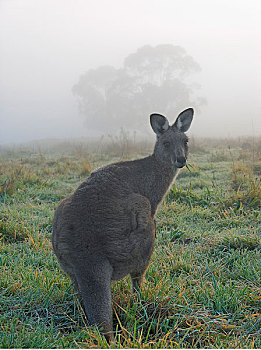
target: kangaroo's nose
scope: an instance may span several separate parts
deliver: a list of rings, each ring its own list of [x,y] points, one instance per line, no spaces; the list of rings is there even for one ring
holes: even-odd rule
[[[179,168],[181,168],[185,166],[186,164],[186,158],[182,156],[183,157],[177,157],[177,159],[175,163],[175,165]]]

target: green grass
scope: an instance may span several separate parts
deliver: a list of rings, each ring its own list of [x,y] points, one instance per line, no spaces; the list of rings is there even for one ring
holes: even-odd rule
[[[146,275],[146,280],[139,295],[132,295],[130,291],[130,279],[126,277],[122,280],[112,284],[113,298],[115,340],[110,346],[114,348],[261,348],[261,222],[260,153],[256,155],[257,159],[254,164],[252,154],[241,159],[241,150],[220,148],[206,153],[201,150],[190,155],[190,163],[194,166],[183,170],[158,211],[156,248]],[[1,248],[0,263],[1,269],[0,330],[1,348],[78,348],[109,347],[105,340],[96,329],[87,327],[82,308],[67,276],[62,272],[52,251],[50,240],[53,213],[59,201],[71,193],[90,173],[92,169],[118,159],[114,153],[113,158],[103,154],[87,156],[81,152],[67,155],[35,152],[2,150],[0,157],[0,218]],[[128,158],[135,158],[135,154],[130,154]]]

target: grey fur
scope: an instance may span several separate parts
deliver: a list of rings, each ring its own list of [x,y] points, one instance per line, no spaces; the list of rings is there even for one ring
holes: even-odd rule
[[[151,125],[157,135],[157,139],[154,151],[152,155],[143,159],[112,164],[97,170],[92,173],[90,177],[81,184],[74,194],[62,201],[55,212],[53,223],[53,234],[52,239],[53,247],[62,268],[70,277],[79,291],[89,323],[101,327],[108,340],[113,334],[112,319],[111,294],[110,286],[112,280],[119,280],[130,273],[134,290],[139,288],[148,265],[154,247],[155,231],[155,223],[154,219],[158,205],[162,200],[176,176],[179,169],[186,164],[187,152],[187,138],[182,129],[188,129],[193,118],[193,109],[190,108],[181,113],[171,127],[164,116],[156,114],[151,115]]]

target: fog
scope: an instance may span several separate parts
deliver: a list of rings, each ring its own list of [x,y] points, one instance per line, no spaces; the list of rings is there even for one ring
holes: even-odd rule
[[[190,133],[196,136],[213,137],[231,137],[243,135],[259,136],[261,132],[261,47],[260,43],[261,31],[261,1],[223,0],[83,0],[0,0],[0,144],[30,141],[35,139],[89,137],[103,134],[110,122],[105,123],[106,127],[99,129],[84,115],[79,112],[78,98],[73,93],[73,88],[79,81],[80,77],[90,70],[107,65],[119,69],[123,67],[125,58],[145,45],[155,46],[165,44],[183,47],[186,52],[200,66],[201,70],[191,73],[188,78],[190,82],[201,87],[194,90],[197,97],[202,97],[208,102],[197,109]],[[149,113],[162,112],[159,106],[149,105],[141,121],[149,126]],[[122,119],[116,123],[120,127],[131,126],[131,118],[123,110]],[[175,120],[176,115],[167,115],[171,122]],[[185,101],[179,108],[189,108]]]

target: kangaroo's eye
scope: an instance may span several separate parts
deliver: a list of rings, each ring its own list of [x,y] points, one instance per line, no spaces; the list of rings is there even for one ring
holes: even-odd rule
[[[188,141],[189,140],[186,140],[185,139],[184,143],[187,147]]]
[[[166,141],[164,142],[163,143],[164,147],[169,148],[170,146],[170,142]]]

